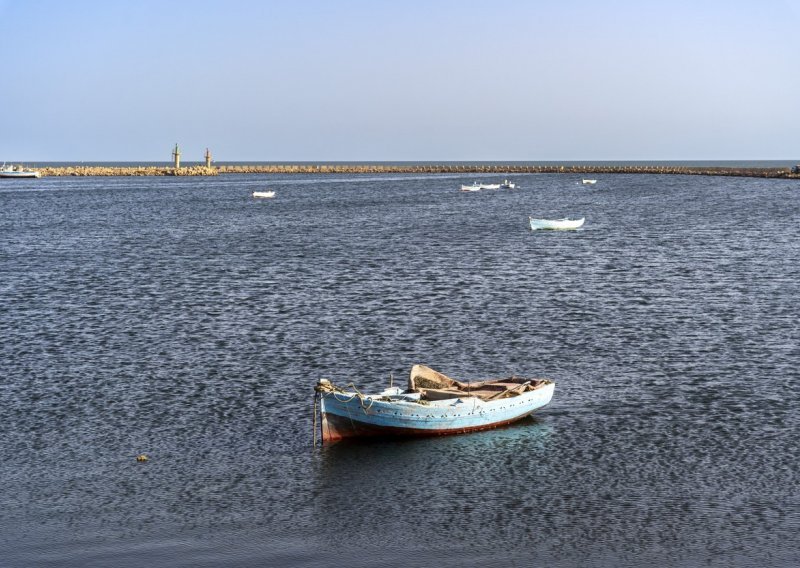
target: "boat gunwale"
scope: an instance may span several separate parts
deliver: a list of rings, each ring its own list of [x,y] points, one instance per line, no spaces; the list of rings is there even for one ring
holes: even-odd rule
[[[323,402],[323,412],[347,418],[354,419],[350,411],[355,409],[363,411],[363,415],[378,418],[391,414],[391,420],[418,424],[423,414],[425,419],[440,421],[466,420],[470,416],[484,416],[494,414],[504,410],[509,406],[520,406],[535,405],[543,398],[547,398],[547,402],[531,409],[530,413],[548,403],[554,394],[555,382],[543,378],[542,383],[534,389],[503,397],[486,400],[466,393],[448,398],[438,400],[419,402],[407,400],[387,400],[380,394],[366,395],[351,391],[333,391],[321,393]],[[472,411],[465,414],[454,412],[454,407],[460,403],[466,406],[472,404]],[[326,399],[335,401],[326,408]],[[372,424],[378,428],[385,425]],[[426,431],[432,428],[419,428]],[[412,414],[413,409],[420,412]],[[343,401],[340,396],[347,397]]]

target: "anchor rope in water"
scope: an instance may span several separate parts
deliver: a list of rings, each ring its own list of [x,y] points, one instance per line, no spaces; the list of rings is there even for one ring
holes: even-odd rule
[[[313,406],[313,447],[316,448],[317,444],[317,424],[318,402],[320,394],[317,392],[315,392]]]

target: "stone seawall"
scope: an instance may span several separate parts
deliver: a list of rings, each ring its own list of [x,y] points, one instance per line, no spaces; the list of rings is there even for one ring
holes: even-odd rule
[[[177,169],[170,167],[142,166],[109,167],[95,166],[46,167],[38,169],[43,176],[212,176],[223,174],[416,174],[441,173],[468,174],[488,173],[505,174],[536,173],[562,173],[586,175],[599,174],[644,174],[699,175],[800,179],[800,174],[792,174],[789,168],[692,167],[674,166],[582,166],[568,165],[560,166],[514,165],[457,165],[453,164],[431,165],[343,164],[310,165],[306,164],[290,164],[284,165],[270,164],[266,165],[224,165],[208,167],[202,166],[190,166]]]
[[[218,169],[213,167],[209,168],[203,166],[190,166],[177,169],[170,167],[148,166],[123,166],[117,167],[95,166],[68,166],[66,167],[50,167],[36,168],[43,177],[86,176],[200,176],[214,176],[219,174]]]

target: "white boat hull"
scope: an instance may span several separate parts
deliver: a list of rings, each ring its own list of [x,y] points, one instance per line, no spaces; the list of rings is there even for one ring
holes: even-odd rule
[[[574,230],[579,228],[584,224],[585,218],[575,219],[577,220],[567,219],[535,219],[531,217],[529,219],[531,230]]]
[[[597,180],[595,179],[583,179],[582,182],[584,184],[592,185],[597,183]]]
[[[263,192],[255,191],[252,194],[254,198],[274,198],[275,196],[275,192],[273,191],[267,191]]]
[[[0,178],[40,178],[41,176],[40,172],[27,170],[28,171],[0,171]]]
[[[461,191],[468,192],[474,192],[479,191],[483,189],[488,189],[495,190],[501,188],[501,184],[481,184],[475,183],[471,185],[461,185]]]

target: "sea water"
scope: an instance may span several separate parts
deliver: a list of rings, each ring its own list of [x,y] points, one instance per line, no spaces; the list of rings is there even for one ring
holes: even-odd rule
[[[798,181],[720,177],[604,174],[589,188],[575,175],[449,175],[230,175],[213,178],[49,178],[0,182],[0,566],[643,566],[794,566],[800,563],[800,371],[800,243]],[[518,374],[555,380],[555,397],[536,416],[504,429],[461,436],[413,440],[381,440],[312,447],[313,386],[320,377],[369,391],[403,383],[413,363],[424,363],[461,380]],[[583,229],[572,232],[529,231],[528,217],[586,217]],[[460,193],[460,183],[498,181],[515,181],[518,189]],[[273,200],[253,200],[253,190],[276,190]]]

